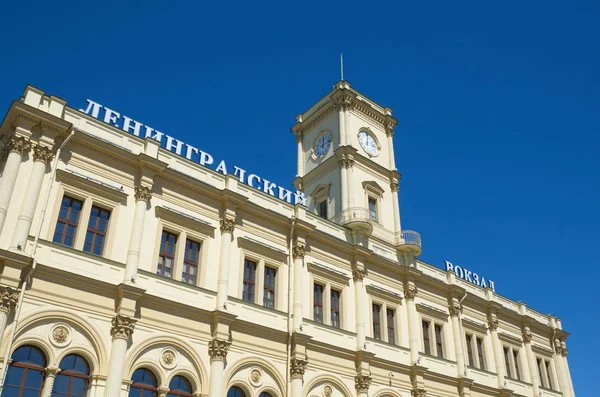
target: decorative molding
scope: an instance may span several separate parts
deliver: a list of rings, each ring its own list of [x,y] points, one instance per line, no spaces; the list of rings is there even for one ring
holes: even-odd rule
[[[307,264],[308,271],[312,274],[317,275],[327,280],[337,283],[339,287],[343,287],[348,286],[350,277],[343,272],[336,269],[325,266],[317,263],[312,262]]]
[[[256,256],[261,256],[268,262],[274,262],[277,264],[282,264],[286,262],[288,257],[287,252],[274,246],[271,246],[258,240],[246,237],[238,237],[237,240],[239,246],[246,251],[249,257]],[[254,259],[260,259],[259,257]]]
[[[411,396],[414,397],[427,397],[427,390],[418,388],[416,389],[411,390]]]
[[[568,353],[568,349],[566,348],[566,344],[564,340],[561,340],[557,338],[554,342],[555,344],[555,350],[556,354],[558,354],[564,357],[566,357],[567,353]]]
[[[33,152],[33,157],[34,161],[42,162],[46,164],[47,164],[51,161],[54,156],[54,155],[50,149],[44,146],[39,145],[35,145],[33,148],[34,154]]]
[[[222,218],[221,220],[220,218],[220,229],[222,233],[233,233],[233,232],[235,228],[235,221],[231,219],[226,218]]]
[[[374,181],[362,181],[362,186],[365,191],[370,192],[374,194],[379,197],[383,197],[383,195],[385,191],[381,186]]]
[[[523,331],[522,338],[524,343],[530,343],[532,339],[532,333],[529,327],[525,327]]]
[[[255,387],[259,387],[263,384],[262,380],[263,376],[262,377],[262,372],[259,368],[255,367],[249,371],[249,373],[248,378],[250,383]]]
[[[500,331],[498,334],[499,339],[503,340],[509,343],[512,343],[517,345],[521,345],[523,341],[520,337],[509,333]]]
[[[290,375],[292,379],[302,379],[307,367],[309,361],[305,360],[297,359],[294,358],[290,360]]]
[[[356,377],[355,375],[355,387],[358,393],[368,393],[368,390],[370,386],[372,379],[370,376],[357,375]]]
[[[10,287],[3,287],[0,297],[0,311],[7,313],[11,312],[13,308],[15,308],[18,302],[19,298],[19,293],[15,290]]]
[[[49,339],[52,344],[57,347],[64,347],[69,345],[72,339],[72,333],[70,329],[67,324],[62,323],[54,325],[50,331]]]
[[[395,180],[395,179],[391,181],[390,186],[392,193],[395,193],[399,191],[399,184],[398,180]]]
[[[155,206],[155,212],[160,218],[168,221],[180,226],[186,227],[207,237],[213,237],[216,227],[209,222],[178,211],[174,209],[163,206]]]
[[[461,311],[461,308],[458,302],[452,302],[448,307],[449,312],[450,316],[458,316]]]
[[[128,195],[122,190],[115,188],[96,179],[90,178],[71,170],[57,169],[57,180],[59,180],[66,185],[91,193],[106,199],[116,204],[124,202]]]
[[[49,377],[54,377],[62,370],[59,368],[54,366],[50,366],[45,368],[46,375]]]
[[[177,365],[177,354],[175,350],[171,348],[166,348],[162,351],[161,355],[160,362],[162,366],[166,369],[172,369],[176,367]]]
[[[219,360],[224,361],[226,358],[229,349],[231,345],[231,342],[219,339],[211,339],[208,344],[208,351],[211,361],[215,360]]]
[[[404,295],[405,299],[414,301],[414,299],[416,296],[418,292],[417,288],[416,287],[414,288],[408,288],[404,289]]]
[[[342,158],[338,160],[338,164],[341,168],[345,168],[345,169],[353,167],[355,162],[353,156],[345,154]]]
[[[427,304],[421,303],[417,303],[416,307],[419,313],[423,313],[428,315],[431,317],[436,318],[444,322],[448,320],[449,313],[448,313],[444,310]]]
[[[133,333],[137,320],[132,318],[120,315],[116,315],[112,320],[112,324],[110,334],[113,339],[122,339],[129,340],[129,339]]]
[[[377,286],[377,285],[370,284],[366,286],[367,293],[370,295],[376,296],[383,300],[392,302],[398,304],[402,301],[402,296],[400,293],[396,292]]]
[[[331,385],[327,384],[323,386],[322,393],[323,397],[331,397],[333,393],[333,388]]]
[[[294,259],[299,259],[297,258],[304,259],[306,252],[306,248],[304,245],[297,243],[293,246],[292,253],[292,255]]]
[[[151,188],[144,186],[135,186],[135,201],[142,201],[149,202],[152,196],[151,191],[150,193]]]
[[[498,329],[499,323],[499,322],[496,316],[494,315],[492,315],[489,320],[488,322],[488,326],[491,331],[495,331]]]

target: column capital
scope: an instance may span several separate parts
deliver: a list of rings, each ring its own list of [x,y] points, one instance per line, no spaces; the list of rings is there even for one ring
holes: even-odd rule
[[[459,303],[455,301],[453,301],[448,307],[450,316],[458,316],[459,313],[461,309]]]
[[[33,148],[34,151],[33,156],[34,161],[38,161],[47,164],[51,161],[54,156],[54,155],[50,149],[44,146],[39,145],[35,145]]]
[[[354,167],[353,166],[355,161],[353,157],[348,155],[344,155],[344,156],[342,159],[338,160],[338,164],[341,168],[345,168],[345,169]]]
[[[293,379],[302,379],[307,367],[309,361],[293,358],[290,361],[290,377]]]
[[[363,281],[365,274],[364,270],[358,269],[353,269],[352,274],[353,279],[355,282],[359,281]]]
[[[357,375],[356,377],[355,375],[355,387],[358,393],[367,393],[371,383],[372,379],[370,376]]]
[[[398,192],[399,190],[399,184],[398,180],[394,179],[393,179],[390,184],[391,191],[394,193]]]
[[[143,186],[139,185],[141,186],[135,186],[134,191],[135,189],[135,195],[134,193],[135,200],[136,202],[141,201],[149,202],[152,196],[150,187]]]
[[[10,153],[10,152],[14,152],[18,153],[22,156],[31,149],[31,142],[27,138],[21,137],[11,136],[6,146],[6,151]]]
[[[157,387],[158,397],[166,397],[167,393],[171,390],[167,387]]]
[[[15,290],[10,287],[5,287],[0,290],[0,311],[7,312],[5,313],[10,313],[13,308],[17,305],[19,298],[19,293]]]
[[[488,323],[489,329],[493,331],[497,330],[499,325],[499,322],[496,316],[492,316],[489,320]]]
[[[129,339],[133,333],[135,325],[137,320],[132,318],[120,315],[116,315],[112,320],[112,324],[110,332],[112,339],[122,339],[129,340]]]
[[[46,368],[45,369],[46,375],[49,377],[53,377],[57,375],[61,370],[60,368],[54,366],[50,366]]]
[[[353,108],[354,104],[353,103],[353,96],[348,92],[344,90],[332,95],[331,100],[334,105],[335,106],[342,109],[344,111],[348,110]]]
[[[414,397],[425,397],[427,396],[427,392],[426,390],[421,388],[419,388],[411,390],[411,396]]]
[[[305,245],[297,243],[293,246],[292,253],[292,255],[294,259],[301,258],[299,259],[303,259],[304,258],[306,253],[306,249]]]
[[[529,327],[525,327],[523,330],[522,337],[524,343],[530,343],[532,338],[532,333]]]
[[[208,344],[208,350],[211,361],[217,360],[224,361],[226,358],[229,349],[231,345],[231,342],[219,339],[211,339]]]
[[[557,338],[556,340],[555,338],[555,348],[556,354],[558,354],[564,357],[566,357],[567,353],[568,353],[568,349],[566,348],[566,344],[564,340],[561,340]]]
[[[410,300],[414,300],[415,296],[417,295],[418,291],[416,287],[412,288],[408,288],[404,290],[404,293],[405,299]]]
[[[235,224],[234,220],[226,218],[222,218],[221,220],[220,218],[220,229],[222,233],[233,233],[233,232],[235,228]]]

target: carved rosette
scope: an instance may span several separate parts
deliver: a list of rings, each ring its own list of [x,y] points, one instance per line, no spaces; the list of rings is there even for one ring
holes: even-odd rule
[[[355,377],[355,387],[358,393],[367,393],[371,383],[372,379],[370,376],[365,376],[359,375]]]
[[[331,385],[326,385],[323,387],[323,391],[322,393],[323,397],[331,397],[333,393],[333,389]]]
[[[411,396],[414,397],[426,397],[427,395],[427,391],[424,389],[415,389],[411,390]]]
[[[134,330],[135,324],[137,320],[127,317],[120,315],[116,315],[112,320],[112,325],[110,333],[113,339],[122,339],[129,340]]]
[[[151,198],[152,196],[150,190],[152,190],[148,187],[142,186],[135,186],[135,191],[134,198],[135,196],[135,201],[143,201],[148,202]]]
[[[532,333],[529,327],[525,327],[523,331],[522,338],[524,343],[530,343],[532,338]]]
[[[261,370],[257,368],[253,368],[250,372],[248,377],[250,382],[254,387],[258,387],[262,385],[262,374]]]
[[[306,252],[306,248],[304,245],[300,244],[295,244],[292,250],[292,255],[294,259],[304,259]]]
[[[40,145],[36,145],[33,149],[34,149],[33,157],[34,161],[42,162],[46,164],[48,164],[52,159],[54,155],[50,149],[46,147]]]
[[[5,287],[1,293],[0,298],[1,299],[0,304],[0,311],[7,313],[10,313],[13,308],[17,305],[19,298],[19,293],[15,290],[9,287]]]
[[[292,379],[302,379],[307,367],[308,363],[308,361],[299,359],[291,359],[290,364],[290,375]]]
[[[209,355],[212,360],[219,360],[224,361],[226,358],[229,349],[231,345],[231,342],[223,340],[217,339],[213,339],[208,343]]]
[[[359,269],[354,269],[352,272],[353,279],[355,282],[359,281],[363,281],[364,277],[365,277],[365,273],[363,270]]]
[[[235,226],[234,220],[225,218],[220,220],[220,229],[222,233],[233,233]]]
[[[410,300],[414,300],[414,299],[417,294],[417,289],[415,288],[408,288],[404,290],[404,293],[405,299]]]
[[[16,152],[22,156],[31,149],[31,142],[23,137],[18,137],[12,136],[6,146],[6,150],[8,153],[12,152]]]
[[[52,338],[56,343],[61,344],[67,342],[69,335],[69,331],[66,327],[62,326],[57,326],[52,332]]]
[[[449,309],[450,316],[458,316],[458,315],[460,311],[460,306],[457,302],[453,302],[449,305],[448,309]]]

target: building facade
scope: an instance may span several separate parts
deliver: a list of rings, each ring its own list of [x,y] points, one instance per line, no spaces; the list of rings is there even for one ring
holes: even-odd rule
[[[293,130],[298,160],[294,192],[277,186],[267,179],[214,159],[211,155],[91,100],[81,111],[68,106],[64,100],[31,86],[10,106],[0,128],[3,151],[0,185],[0,348],[2,396],[89,396],[327,397],[574,396],[561,320],[500,296],[482,280],[470,281],[419,260],[421,241],[419,234],[402,228],[398,198],[400,174],[396,171],[393,141],[396,124],[390,109],[380,106],[340,80],[326,96],[297,118]]]

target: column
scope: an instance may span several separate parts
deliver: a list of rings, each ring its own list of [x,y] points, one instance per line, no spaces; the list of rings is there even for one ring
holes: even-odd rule
[[[368,309],[364,306],[367,301],[364,291],[364,271],[360,269],[353,269],[353,277],[355,292],[355,308],[357,343],[357,350],[364,350],[365,348],[366,337],[365,314]]]
[[[395,170],[396,168],[395,163],[395,159],[393,143],[394,131],[394,124],[388,121],[388,123],[385,128],[387,139],[388,152],[389,162],[389,169],[391,170]]]
[[[42,392],[42,397],[51,397],[53,389],[53,387],[56,376],[61,370],[60,368],[52,366],[53,367],[48,367],[45,369],[46,375]]]
[[[493,348],[494,352],[494,357],[498,383],[498,388],[503,390],[505,382],[505,373],[503,359],[503,349],[501,343],[499,339],[497,330],[498,328],[498,320],[495,314],[491,314],[490,319],[488,324],[491,335]]]
[[[347,180],[347,203],[348,201],[347,207],[350,208],[354,207],[355,205],[353,197],[353,170],[354,160],[351,155],[347,154],[346,156]]]
[[[467,370],[464,354],[463,340],[463,336],[461,331],[459,313],[461,309],[459,303],[453,298],[449,307],[449,311],[451,319],[452,328],[456,355],[457,369],[457,374],[459,378],[466,376]]]
[[[357,394],[357,397],[366,397],[368,396],[368,392],[372,379],[370,376],[357,375],[356,377],[355,375],[355,386]]]
[[[29,177],[27,186],[18,218],[16,223],[11,246],[17,248],[20,243],[22,250],[25,247],[30,230],[33,217],[42,185],[47,166],[53,157],[53,154],[49,148],[37,145],[34,149],[33,157],[34,161],[31,173]]]
[[[290,362],[291,393],[291,397],[303,397],[303,376],[307,367],[308,361],[299,359],[292,358]]]
[[[152,195],[149,187],[141,186],[135,186],[135,207],[133,223],[132,222],[128,253],[127,251],[126,265],[124,277],[124,282],[133,282],[137,274],[139,263],[144,227],[144,223],[147,209],[147,205],[150,201]]]
[[[400,215],[399,208],[399,199],[398,195],[399,187],[399,183],[397,179],[392,179],[390,186],[392,194],[393,203],[394,219],[394,233],[400,233],[401,231]],[[397,236],[400,237],[402,236]]]
[[[16,306],[19,299],[19,295],[16,291],[9,287],[5,287],[2,292],[0,296],[0,345],[1,345],[4,333],[6,329],[8,318],[11,312]]]
[[[306,250],[304,245],[296,243],[292,250],[292,254],[294,261],[294,281],[293,304],[293,324],[292,328],[293,332],[300,331],[303,321],[303,263]]]
[[[210,368],[209,391],[209,397],[222,397],[224,396],[222,388],[223,382],[223,375],[226,358],[231,342],[219,339],[212,339],[208,344],[211,367]]]
[[[128,342],[134,330],[135,324],[137,320],[117,314],[113,319],[110,333],[112,338],[112,343],[109,362],[109,368],[104,393],[104,397],[117,397],[121,395],[121,389],[123,381],[125,358],[128,347]]]
[[[221,310],[226,309],[228,294],[228,289],[230,257],[231,244],[233,233],[235,227],[234,220],[226,218],[220,220],[221,239],[220,256],[217,290],[217,304],[216,306],[217,310]]]
[[[303,138],[303,134],[302,132],[298,132],[296,136],[297,150],[297,176],[301,177],[304,176],[304,157]]]
[[[559,383],[562,392],[565,397],[574,397],[574,391],[571,380],[568,367],[568,363],[566,360],[566,356],[568,351],[566,348],[566,344],[563,340],[555,339],[555,354],[553,358],[555,363],[556,371],[559,377]]]
[[[347,161],[344,154],[342,158],[338,162],[340,168],[341,178],[341,208],[342,212],[348,208],[348,178]]]
[[[537,368],[537,362],[532,349],[531,343],[532,335],[531,331],[529,327],[525,327],[522,334],[523,342],[525,347],[528,364],[534,396],[540,396],[540,383],[539,374]]]
[[[562,355],[563,366],[566,379],[566,384],[568,392],[567,391],[568,395],[573,397],[575,396],[572,379],[571,378],[570,371],[568,363],[566,356],[567,356],[568,351],[566,347],[566,342],[563,340],[561,343],[562,352],[561,357]]]
[[[344,146],[349,144],[346,138],[345,128],[346,124],[344,106],[342,105],[343,101],[341,98],[337,97],[334,102],[338,107],[338,123],[340,142],[340,146]]]
[[[30,150],[31,146],[30,142],[24,138],[12,136],[5,148],[8,154],[0,184],[0,230],[1,232],[6,217],[7,211],[17,178],[20,165],[21,164],[23,155]]]
[[[404,294],[407,303],[409,326],[409,337],[410,359],[411,366],[412,365],[416,364],[419,358],[419,329],[418,318],[415,301],[414,300],[417,293],[416,286],[413,285],[405,287]]]

